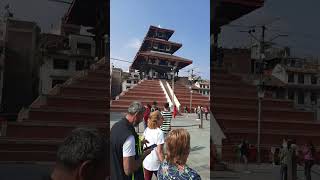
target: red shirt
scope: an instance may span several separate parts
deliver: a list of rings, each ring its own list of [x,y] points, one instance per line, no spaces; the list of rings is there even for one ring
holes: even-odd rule
[[[144,120],[147,124],[148,120],[150,113],[151,110],[148,108],[147,107],[144,113]]]

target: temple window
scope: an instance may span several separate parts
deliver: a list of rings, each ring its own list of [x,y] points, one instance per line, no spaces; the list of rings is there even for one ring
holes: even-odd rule
[[[317,104],[317,97],[316,93],[314,93],[312,92],[310,97],[312,105],[313,104]]]
[[[164,60],[160,60],[159,65],[168,65],[168,62]]]
[[[317,77],[315,75],[311,75],[311,84],[317,84]]]
[[[164,37],[164,33],[162,32],[158,32],[157,35],[157,37],[162,38]]]
[[[293,83],[294,81],[294,74],[291,72],[289,72],[288,75],[288,81],[289,83]]]
[[[298,73],[298,81],[300,84],[304,84],[304,74],[300,73],[299,75]]]
[[[298,104],[304,104],[304,93],[302,91],[298,93]]]
[[[163,44],[159,44],[159,50],[165,50],[165,46]]]
[[[295,98],[295,94],[293,90],[288,90],[288,99],[294,100]]]
[[[69,67],[69,61],[64,59],[54,59],[53,62],[53,68],[56,69],[60,69],[67,70]]]
[[[154,43],[153,46],[154,49],[158,49],[158,43]]]

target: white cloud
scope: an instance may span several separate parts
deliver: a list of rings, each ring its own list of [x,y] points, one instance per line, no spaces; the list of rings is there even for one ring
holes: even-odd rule
[[[161,28],[160,24],[159,23],[158,28]]]
[[[137,38],[132,38],[125,46],[128,48],[132,48],[138,50],[140,48],[142,41]]]

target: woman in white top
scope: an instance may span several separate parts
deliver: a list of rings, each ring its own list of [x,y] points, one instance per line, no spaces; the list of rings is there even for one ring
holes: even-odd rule
[[[145,180],[151,180],[154,173],[157,177],[157,172],[159,168],[161,162],[163,161],[164,157],[163,153],[164,137],[163,131],[160,128],[161,124],[162,126],[163,118],[160,112],[159,111],[155,111],[150,114],[148,121],[148,126],[144,132],[144,138],[148,141],[147,145],[148,147],[155,144],[157,145],[149,155],[144,159],[143,163]]]

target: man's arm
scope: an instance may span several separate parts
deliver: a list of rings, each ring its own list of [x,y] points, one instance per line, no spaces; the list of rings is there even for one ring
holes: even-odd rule
[[[142,165],[142,163],[146,156],[149,155],[152,150],[153,149],[149,149],[147,150],[136,160],[134,156],[127,157],[123,157],[123,161],[124,171],[127,176],[128,176],[132,174],[139,169]]]
[[[125,174],[128,176],[137,171],[140,166],[141,168],[142,162],[147,155],[150,154],[151,150],[146,150],[136,161],[135,157],[136,153],[135,148],[135,140],[133,136],[129,136],[125,142],[123,146],[123,165]]]

